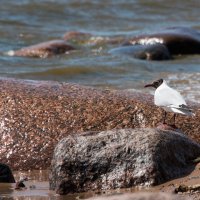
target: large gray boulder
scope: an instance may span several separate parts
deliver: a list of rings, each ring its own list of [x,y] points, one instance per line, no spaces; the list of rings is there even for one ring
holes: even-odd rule
[[[182,133],[170,131],[165,131],[157,129],[144,128],[142,129],[125,129],[106,131],[96,133],[90,132],[79,135],[72,135],[61,140],[56,147],[54,153],[50,171],[50,190],[56,190],[58,194],[65,194],[73,192],[83,192],[93,190],[103,190],[119,188],[125,188],[140,185],[148,186],[152,185],[156,185],[191,172],[194,166],[190,165],[190,161],[200,155],[200,145],[194,142]]]

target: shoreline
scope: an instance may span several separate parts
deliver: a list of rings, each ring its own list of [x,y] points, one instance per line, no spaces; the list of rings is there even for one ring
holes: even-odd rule
[[[195,185],[200,183],[200,175],[199,177],[200,169],[200,163],[196,165],[196,167],[192,173],[183,177],[178,178],[156,186],[146,187],[141,186],[133,187],[125,189],[120,189],[110,190],[99,192],[98,191],[92,192],[79,193],[64,195],[59,196],[55,194],[55,192],[48,189],[49,183],[47,179],[49,172],[48,170],[44,170],[22,171],[14,171],[14,175],[17,181],[21,174],[28,177],[33,180],[25,182],[27,189],[23,190],[14,190],[15,184],[4,184],[0,183],[0,192],[2,196],[6,199],[18,197],[20,198],[27,199],[35,200],[35,198],[39,197],[44,200],[50,197],[56,197],[57,200],[61,200],[64,198],[71,200],[75,200],[79,197],[81,199],[86,199],[92,197],[106,195],[111,195],[125,193],[148,192],[155,192],[174,193],[175,188],[183,184],[188,186]],[[186,197],[189,197],[193,199],[197,199],[200,194],[200,192],[195,193],[194,192],[179,193],[175,195]],[[31,186],[34,189],[30,189]]]
[[[2,120],[5,120],[5,111],[9,113],[10,119],[6,121],[1,128],[8,135],[16,130],[15,135],[19,142],[24,140],[21,134],[31,129],[23,129],[30,125],[42,125],[44,118],[52,118],[52,120],[58,124],[44,124],[49,132],[47,141],[50,141],[55,138],[57,133],[61,133],[61,138],[65,136],[66,133],[83,132],[88,130],[82,127],[90,127],[90,131],[94,130],[98,132],[105,129],[122,128],[153,127],[158,123],[162,113],[160,109],[153,105],[152,96],[140,93],[112,90],[114,91],[95,89],[90,87],[82,86],[75,84],[62,83],[51,81],[35,81],[11,79],[0,78],[1,86],[1,92],[0,97],[2,109]],[[178,116],[179,121],[178,126],[183,127],[185,133],[198,142],[200,138],[198,137],[199,129],[198,121],[199,113],[197,113],[196,120],[191,119],[184,116]],[[73,120],[77,120],[78,127],[74,126],[75,129],[66,129],[67,127],[60,126],[60,120],[66,121],[69,117],[66,111],[67,109],[66,105],[70,105],[72,102],[72,112],[75,108],[77,112],[70,116]],[[147,191],[155,192],[162,191],[170,192],[174,189],[167,186],[172,183],[167,182],[163,185],[148,188]],[[31,132],[31,141],[35,141],[34,145],[44,136],[39,132],[43,129],[34,129],[35,133]],[[52,108],[55,109],[55,113],[63,114],[63,118],[56,120],[55,116],[52,114]],[[189,174],[183,180],[191,184],[200,181],[200,178],[197,176],[192,183],[188,181],[190,176]],[[85,116],[84,121],[79,121],[79,117],[82,113],[82,109],[84,109],[84,113],[89,113]],[[24,156],[28,153],[32,152],[30,148],[19,154]],[[198,108],[200,104],[196,103],[190,103],[194,108]],[[37,150],[41,152],[40,142],[38,148],[34,146],[33,151]],[[29,117],[30,113],[34,113],[36,121]],[[8,191],[13,191],[13,185],[12,184],[7,187]],[[24,127],[17,123],[19,119],[21,123],[21,119],[23,119]],[[17,127],[13,130],[13,120],[15,120]],[[194,174],[198,172],[199,163],[194,171]],[[136,117],[135,122],[130,120],[133,115]],[[16,110],[20,113],[19,118],[16,118]],[[56,127],[58,127],[60,131],[52,132]],[[35,179],[36,189],[39,181]],[[135,188],[123,190],[128,192]],[[50,193],[47,188],[44,193]],[[12,194],[20,193],[20,191],[16,191]],[[172,181],[180,181],[181,179],[176,179]],[[31,193],[35,194],[34,188],[31,192]],[[102,113],[96,113],[99,109]],[[49,184],[46,180],[43,184]],[[76,104],[74,107],[74,100],[76,100]],[[31,194],[26,191],[23,191],[27,194]],[[95,118],[91,118],[94,113]],[[28,165],[26,169],[31,169]],[[7,127],[12,127],[12,129],[8,129]],[[22,145],[19,149],[23,149]],[[77,194],[81,196],[85,194]],[[4,110],[4,105],[6,109],[9,110]],[[95,127],[90,126],[95,124]],[[25,120],[26,116],[29,118]],[[187,127],[189,123],[191,126]],[[119,191],[122,192],[121,188]],[[188,196],[188,194],[183,195]]]

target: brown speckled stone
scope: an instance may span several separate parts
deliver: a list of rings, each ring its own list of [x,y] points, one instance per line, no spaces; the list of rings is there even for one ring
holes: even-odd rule
[[[30,81],[7,79],[0,79],[0,135],[1,139],[0,143],[1,147],[0,152],[0,162],[7,164],[13,169],[17,170],[22,169],[47,169],[50,165],[51,159],[54,148],[60,139],[70,134],[86,131],[94,131],[107,130],[119,128],[155,127],[161,120],[162,110],[154,106],[152,96],[147,94],[133,93],[122,91],[117,91],[101,90],[73,84],[42,81]],[[199,104],[193,104],[193,108],[196,108],[196,117],[177,116],[176,125],[185,133],[198,142],[200,142],[200,125],[199,121],[200,117]]]

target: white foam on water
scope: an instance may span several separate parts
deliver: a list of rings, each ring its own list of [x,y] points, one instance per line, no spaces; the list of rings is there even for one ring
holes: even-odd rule
[[[15,54],[16,53],[12,50],[9,51],[4,53],[9,56],[14,56]]]

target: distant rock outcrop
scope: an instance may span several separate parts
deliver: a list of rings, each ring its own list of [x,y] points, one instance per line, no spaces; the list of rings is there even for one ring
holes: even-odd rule
[[[147,129],[125,129],[106,131],[96,133],[90,132],[79,135],[71,135],[61,140],[58,144],[55,149],[50,172],[50,189],[56,190],[58,194],[64,194],[76,192],[84,192],[92,190],[107,190],[119,188],[126,188],[141,185],[147,186],[160,184],[164,182],[178,177],[190,172],[195,167],[189,162],[193,159],[200,155],[200,145],[194,142],[184,135],[184,134],[172,131],[164,131],[157,129]]]

